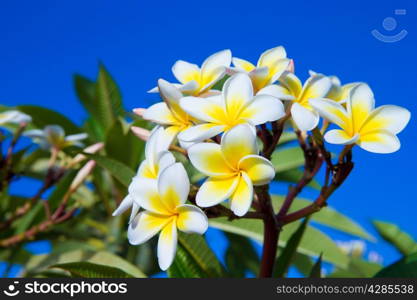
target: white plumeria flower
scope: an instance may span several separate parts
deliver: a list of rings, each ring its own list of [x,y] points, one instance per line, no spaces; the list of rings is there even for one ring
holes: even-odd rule
[[[206,216],[201,209],[193,205],[185,204],[190,190],[190,183],[186,172],[182,164],[176,163],[163,170],[157,181],[147,179],[143,179],[143,183],[137,187],[135,193],[139,195],[140,202],[137,204],[146,209],[137,215],[129,227],[128,232],[128,238],[130,243],[134,245],[142,244],[160,232],[157,249],[157,253],[159,265],[162,270],[166,270],[172,263],[175,256],[177,245],[177,229],[187,233],[191,233],[204,234],[208,227],[208,221]]]
[[[28,123],[31,122],[32,118],[28,115],[23,113],[16,110],[10,110],[12,111],[7,111],[0,113],[0,125],[7,124],[7,123],[14,124]]]
[[[42,130],[36,129],[27,131],[23,134],[28,137],[29,137],[43,149],[48,150],[52,148],[60,150],[66,147],[71,146],[83,147],[85,145],[79,141],[86,139],[89,136],[85,133],[76,134],[65,136],[65,131],[61,126],[57,125],[48,125]]]
[[[266,94],[271,95],[283,100],[292,100],[291,113],[292,118],[299,129],[305,131],[314,129],[319,124],[319,115],[309,103],[309,99],[321,98],[326,96],[330,90],[332,86],[331,80],[326,76],[319,74],[315,74],[309,77],[303,86],[298,77],[294,74],[286,71],[280,79],[280,85],[272,85],[267,87],[260,91],[261,94]]]
[[[202,64],[201,68],[197,65],[179,59],[172,67],[172,71],[174,75],[181,84],[175,84],[184,94],[193,95],[200,95],[209,91],[219,80],[223,78],[227,70],[231,63],[231,50],[222,50],[208,57]],[[159,88],[154,88],[148,92],[157,92]]]
[[[142,113],[142,117],[146,120],[148,120],[166,127],[166,133],[168,134],[170,141],[174,140],[178,133],[188,129],[192,125],[191,118],[179,105],[179,101],[183,96],[181,92],[173,85],[162,79],[158,79],[158,85],[161,98],[165,101],[154,104]]]
[[[196,204],[202,207],[208,207],[216,205],[225,200],[230,199],[231,205],[231,209],[238,217],[246,214],[250,207],[253,199],[253,186],[268,184],[275,177],[275,171],[270,161],[258,155],[259,152],[255,134],[250,126],[246,124],[242,124],[236,126],[232,129],[223,135],[220,145],[215,143],[201,143],[191,146],[188,150],[189,159],[195,168],[209,177],[200,188],[196,196]]]
[[[157,180],[157,179],[161,172],[171,165],[175,163],[175,158],[172,153],[168,151],[170,144],[170,140],[166,133],[162,127],[156,127],[152,132],[145,146],[145,160],[143,160],[138,169],[136,176],[132,178],[132,181],[128,189],[128,194],[122,201],[117,209],[113,213],[113,217],[121,214],[130,208],[132,208],[130,219],[130,222],[137,213],[140,207],[137,203],[141,200],[136,198],[142,196],[135,191],[144,183],[140,180],[144,179]]]
[[[247,74],[242,73],[238,73],[229,78],[225,83],[221,95],[214,96],[206,98],[185,97],[180,100],[181,108],[196,119],[200,121],[200,123],[182,132],[178,136],[180,140],[187,142],[195,142],[202,141],[227,131],[239,124],[245,123],[253,126],[277,120],[285,115],[283,103],[278,99],[269,95],[258,95],[254,97],[252,82]]]
[[[332,76],[327,76],[331,81],[332,85],[330,90],[326,96],[326,98],[336,101],[336,102],[345,103],[347,98],[348,98],[350,90],[362,82],[354,82],[342,85],[340,80],[337,76],[331,75]],[[315,72],[310,70],[309,73],[312,76],[316,75],[320,75],[325,76],[325,75],[318,73]]]
[[[273,48],[266,51],[261,55],[257,63],[256,67],[251,63],[245,60],[238,58],[233,58],[232,60],[236,70],[240,72],[244,72],[248,74],[252,80],[255,92],[256,92],[269,85],[277,81],[283,73],[289,67],[290,61],[287,57],[287,55],[284,47],[280,46]]]
[[[311,105],[319,112],[322,117],[342,128],[328,131],[324,136],[326,141],[333,144],[356,144],[365,150],[377,153],[391,153],[397,151],[400,147],[400,143],[396,135],[403,130],[409,121],[411,115],[408,110],[398,106],[390,105],[384,105],[375,109],[374,98],[373,93],[367,84],[360,84],[351,90],[345,108],[340,104],[334,101],[326,99],[318,99],[310,100]]]

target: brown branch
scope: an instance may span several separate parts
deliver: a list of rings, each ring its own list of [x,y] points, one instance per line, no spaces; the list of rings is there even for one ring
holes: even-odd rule
[[[262,254],[259,277],[264,278],[272,276],[278,245],[279,235],[279,231],[276,220],[269,191],[269,185],[265,185],[258,188],[257,193],[261,208],[261,210],[264,214],[263,222],[264,224],[264,234]]]
[[[76,209],[75,208],[55,219],[50,218],[37,225],[35,225],[26,231],[22,233],[13,236],[2,240],[0,240],[0,247],[8,247],[28,240],[32,240],[38,233],[45,232],[54,225],[64,222],[70,218],[74,213]]]
[[[271,123],[272,127],[272,139],[270,145],[267,146],[269,147],[264,148],[263,155],[265,158],[270,159],[271,156],[276,147],[283,132],[284,127],[285,123],[290,117],[291,115],[289,110],[288,110],[285,116],[277,121]]]
[[[296,221],[314,213],[318,211],[323,207],[326,206],[326,201],[333,193],[346,179],[352,170],[354,165],[351,161],[347,161],[346,163],[340,164],[334,166],[332,182],[330,186],[323,186],[318,197],[312,204],[297,211],[286,215],[281,218],[280,221],[283,225]]]

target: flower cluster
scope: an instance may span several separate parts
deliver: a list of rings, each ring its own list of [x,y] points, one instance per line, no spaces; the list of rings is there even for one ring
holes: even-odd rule
[[[155,104],[147,109],[134,109],[135,113],[157,125],[147,138],[145,159],[141,164],[129,187],[129,193],[114,213],[118,215],[132,207],[128,234],[129,242],[136,245],[144,242],[159,233],[158,250],[159,265],[164,271],[170,266],[175,256],[177,240],[177,229],[184,232],[203,234],[209,225],[206,215],[197,205],[205,209],[229,200],[230,210],[238,217],[244,216],[251,209],[255,196],[255,187],[266,185],[275,178],[275,170],[265,153],[266,149],[260,149],[257,138],[279,123],[283,126],[286,121],[298,132],[317,131],[321,116],[323,120],[322,133],[332,124],[341,128],[328,130],[324,135],[324,140],[331,144],[357,145],[366,150],[377,153],[390,153],[399,149],[400,143],[396,136],[406,125],[410,118],[409,110],[389,104],[375,109],[373,93],[367,84],[358,82],[342,85],[337,77],[311,72],[309,78],[303,83],[294,73],[294,61],[288,58],[284,48],[280,46],[266,51],[260,56],[256,66],[245,60],[232,57],[230,50],[223,50],[208,57],[201,67],[181,60],[176,62],[171,70],[180,83],[171,83],[159,78],[157,87],[149,91],[159,93],[163,101]],[[181,149],[183,154],[197,170],[208,178],[200,185],[192,188],[197,191],[190,194],[190,183],[184,166],[176,161],[171,149]],[[187,199],[194,204],[186,204]],[[146,136],[141,132],[137,136]]]

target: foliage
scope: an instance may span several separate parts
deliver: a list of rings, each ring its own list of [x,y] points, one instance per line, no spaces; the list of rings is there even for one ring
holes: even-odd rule
[[[1,111],[18,110],[32,117],[32,123],[18,126],[5,126],[1,136],[2,148],[0,171],[0,259],[9,265],[20,264],[23,268],[21,275],[29,277],[81,277],[120,278],[152,276],[160,272],[157,263],[155,238],[139,246],[130,245],[126,241],[126,228],[129,222],[128,214],[112,217],[113,212],[128,193],[128,189],[145,154],[145,142],[136,136],[131,129],[137,127],[147,130],[153,126],[148,122],[125,112],[120,89],[105,67],[100,64],[97,78],[92,80],[80,75],[74,75],[74,87],[80,101],[88,115],[82,125],[75,124],[64,115],[43,107],[28,105],[14,107],[2,107]],[[273,182],[290,184],[289,195],[271,195],[271,208],[279,217],[281,233],[275,245],[278,249],[273,277],[285,277],[293,267],[306,277],[415,277],[417,243],[394,224],[378,221],[373,222],[378,233],[405,257],[384,269],[379,262],[365,260],[363,253],[353,254],[344,250],[323,227],[331,228],[350,236],[374,242],[375,238],[360,225],[332,207],[325,207],[327,199],[349,174],[352,166],[350,148],[338,162],[327,166],[334,177],[326,181],[316,179],[318,169],[333,156],[323,147],[321,134],[316,132],[303,141],[298,132],[286,131],[282,123],[281,136],[272,149],[267,149],[265,141],[260,141],[264,153],[268,152],[276,172]],[[205,210],[211,227],[222,230],[228,243],[223,259],[217,257],[203,236],[180,233],[175,260],[167,271],[168,277],[244,277],[248,272],[257,275],[260,271],[261,258],[257,255],[256,244],[264,242],[264,220],[257,217],[255,209],[250,209],[248,218],[232,215],[229,204],[221,204]],[[82,147],[74,145],[60,149],[53,145],[48,149],[29,144],[23,135],[26,129],[41,129],[50,124],[59,125],[67,136],[85,132],[88,136]],[[23,178],[29,178],[37,182],[40,189],[26,193],[10,193],[10,187]],[[193,184],[199,183],[205,176],[190,164],[183,152],[177,150],[176,159],[184,164]],[[33,256],[26,248],[27,242],[47,240],[52,244],[51,253]],[[299,194],[305,187],[319,193],[319,198],[312,200],[300,198]],[[228,75],[214,85],[213,89],[222,90]],[[290,206],[284,210],[290,196]],[[262,191],[256,190],[259,199]],[[300,214],[309,209],[307,214]]]

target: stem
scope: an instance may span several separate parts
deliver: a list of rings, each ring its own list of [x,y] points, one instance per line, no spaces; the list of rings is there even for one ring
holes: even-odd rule
[[[279,233],[277,222],[275,218],[275,214],[272,205],[271,198],[269,192],[269,185],[259,187],[257,194],[260,204],[260,208],[264,215],[263,221],[264,225],[264,234],[262,255],[260,269],[259,277],[263,278],[272,277],[273,269],[275,262],[276,254],[278,245]]]
[[[277,251],[279,235],[279,231],[276,225],[275,219],[269,216],[263,220],[264,224],[264,235],[263,244],[262,257],[259,276],[261,278],[265,278],[272,277],[273,269],[275,261]]]

